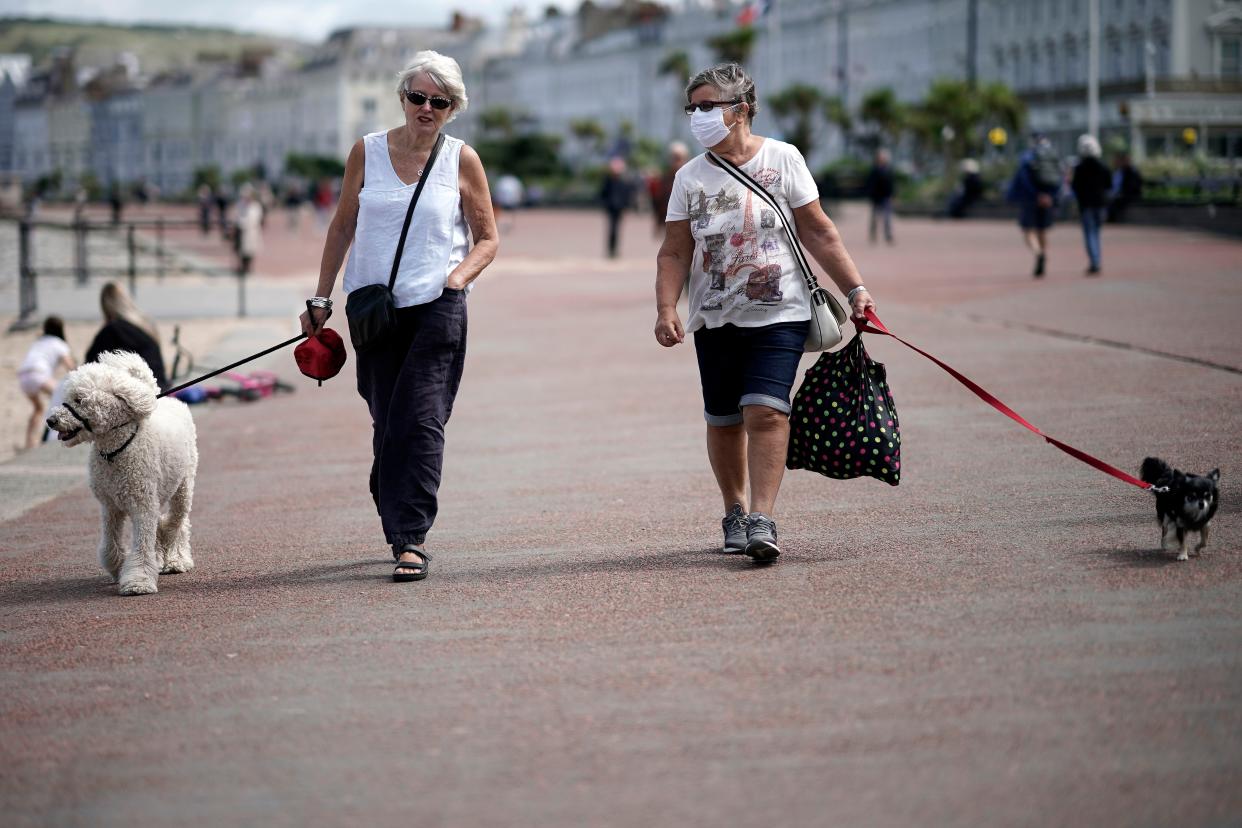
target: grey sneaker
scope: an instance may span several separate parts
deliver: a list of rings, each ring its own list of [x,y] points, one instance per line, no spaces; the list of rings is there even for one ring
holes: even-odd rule
[[[724,535],[724,543],[722,549],[723,553],[741,553],[745,551],[747,544],[748,517],[739,503],[735,503],[723,519],[722,524]]]
[[[780,551],[777,541],[777,532],[775,520],[757,512],[749,515],[747,531],[747,543],[745,549],[745,553],[757,562],[770,562],[780,555]]]

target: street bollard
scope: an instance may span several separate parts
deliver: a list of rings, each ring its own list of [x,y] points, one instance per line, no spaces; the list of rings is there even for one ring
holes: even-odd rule
[[[246,272],[239,267],[237,271],[238,293],[238,317],[243,318],[247,316],[246,303],[246,290],[245,286],[246,276]]]
[[[136,296],[137,256],[136,239],[136,232],[135,225],[131,223],[127,227],[127,254],[128,258],[127,273],[130,292],[131,296]]]
[[[19,223],[19,315],[9,328],[10,332],[26,330],[36,326],[37,303],[36,276],[31,250],[31,222],[24,218]]]
[[[75,214],[74,224],[75,248],[75,276],[77,285],[83,285],[87,284],[89,274],[87,258],[87,226],[82,211],[78,210]]]
[[[156,246],[157,279],[162,281],[165,274],[164,268],[165,264],[164,259],[164,220],[162,215],[156,218],[157,241]]]

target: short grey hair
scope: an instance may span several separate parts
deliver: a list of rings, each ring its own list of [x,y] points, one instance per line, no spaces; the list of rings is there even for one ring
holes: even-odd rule
[[[686,86],[685,93],[687,104],[695,90],[703,86],[712,86],[720,91],[724,100],[739,100],[748,104],[748,121],[752,123],[759,110],[756,98],[754,81],[740,64],[731,62],[720,64],[700,72],[692,77]]]
[[[1097,139],[1093,136],[1089,134],[1084,134],[1079,137],[1077,142],[1078,154],[1083,157],[1099,158],[1101,154],[1101,148]]]
[[[396,90],[399,96],[403,96],[407,90],[408,79],[418,74],[426,73],[453,102],[454,106],[447,120],[450,121],[468,109],[468,101],[460,65],[452,58],[431,50],[424,50],[415,54],[410,62],[398,75]]]

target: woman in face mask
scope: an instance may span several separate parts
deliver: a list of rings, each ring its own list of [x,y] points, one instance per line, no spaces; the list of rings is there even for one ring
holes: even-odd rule
[[[684,164],[675,177],[666,218],[666,237],[657,259],[655,338],[668,349],[683,342],[687,332],[693,333],[703,392],[709,459],[723,498],[724,551],[748,554],[757,562],[771,562],[780,554],[773,510],[784,470],[789,431],[790,395],[811,319],[808,289],[781,220],[769,204],[705,153]],[[800,152],[790,144],[753,134],[750,127],[759,111],[753,82],[741,65],[729,63],[700,72],[687,84],[685,108],[693,135],[703,147],[739,168],[773,197],[804,246],[846,296],[854,316],[875,306],[834,226],[820,206],[817,188]],[[689,316],[684,328],[677,307],[680,292],[689,280]]]

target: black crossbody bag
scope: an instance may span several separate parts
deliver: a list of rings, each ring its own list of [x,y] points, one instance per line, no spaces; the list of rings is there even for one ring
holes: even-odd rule
[[[387,339],[396,328],[396,310],[393,291],[414,210],[444,140],[440,133],[429,155],[409,204],[396,250],[388,284],[371,284],[353,290],[347,295],[346,309],[351,341],[356,351],[364,351]]]

